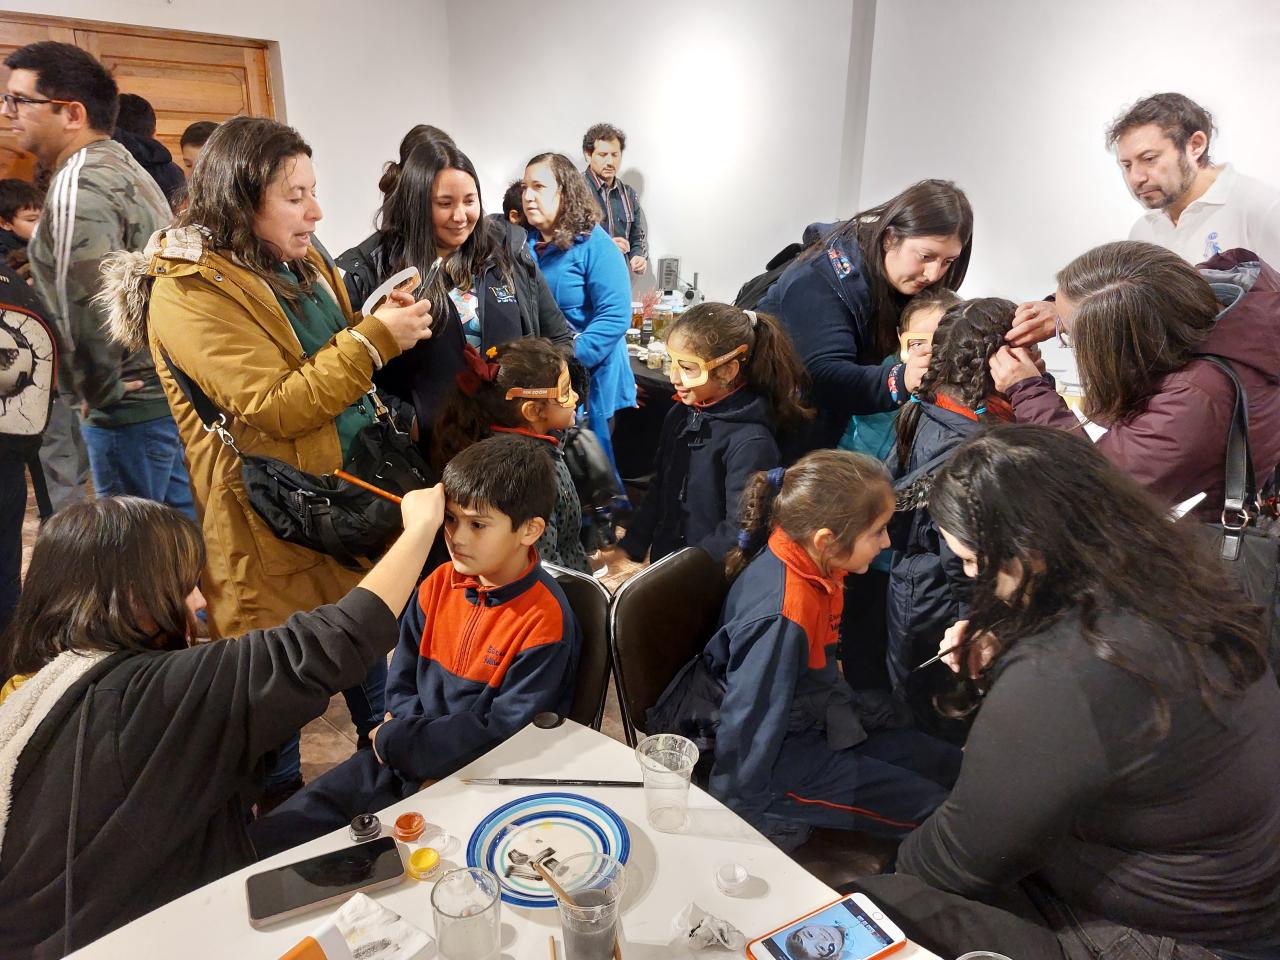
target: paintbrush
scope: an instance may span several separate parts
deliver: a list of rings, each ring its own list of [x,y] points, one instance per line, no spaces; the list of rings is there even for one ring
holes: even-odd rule
[[[541,859],[530,859],[530,864],[549,886],[557,897],[569,905],[576,906],[575,902],[564,889],[546,870],[543,866]],[[621,960],[620,946],[615,936],[613,948],[614,954],[614,960]],[[550,850],[545,855],[550,855]]]
[[[334,475],[365,490],[397,504],[402,503],[402,498],[369,483],[345,471],[340,469],[333,471]]]

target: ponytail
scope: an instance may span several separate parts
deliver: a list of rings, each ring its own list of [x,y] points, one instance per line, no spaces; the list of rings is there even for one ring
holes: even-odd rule
[[[742,346],[747,346],[747,357],[740,362],[743,379],[750,388],[767,399],[771,404],[776,426],[793,426],[813,416],[813,411],[802,404],[801,398],[807,385],[805,370],[786,332],[772,315],[744,310],[729,304],[707,302],[696,306],[680,316],[672,326],[671,333],[680,332],[694,353],[709,358],[725,355]]]
[[[780,528],[789,538],[802,543],[824,528],[833,531],[836,549],[846,553],[862,533],[893,503],[893,491],[885,465],[871,456],[840,450],[815,450],[787,469],[779,468],[754,474],[744,489],[740,505],[741,529],[736,546],[726,554],[726,576],[731,582],[764,547],[772,530]]]

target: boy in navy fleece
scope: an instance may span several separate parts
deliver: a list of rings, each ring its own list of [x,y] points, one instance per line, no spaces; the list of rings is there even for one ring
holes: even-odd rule
[[[254,842],[261,854],[291,846],[348,823],[358,813],[376,811],[417,791],[423,782],[448,776],[526,726],[540,711],[569,712],[581,643],[581,633],[561,589],[541,567],[534,547],[556,502],[555,469],[544,449],[517,436],[499,435],[478,442],[452,458],[442,475],[446,495],[445,538],[452,560],[427,577],[401,617],[401,638],[392,660],[386,689],[387,719],[371,733],[373,750],[358,753],[308,786],[255,825]]]

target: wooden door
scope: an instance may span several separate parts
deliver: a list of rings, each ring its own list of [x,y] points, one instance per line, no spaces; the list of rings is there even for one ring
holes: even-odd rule
[[[0,13],[0,60],[16,48],[38,40],[52,39],[75,44],[99,58],[112,72],[122,93],[134,93],[147,99],[157,111],[157,139],[169,149],[177,163],[181,164],[179,138],[188,125],[199,120],[221,121],[240,114],[282,118],[278,103],[279,78],[274,72],[271,42],[33,15]],[[35,159],[17,150],[6,124],[0,132],[0,177],[17,176],[31,180]],[[0,84],[9,72],[0,65]]]

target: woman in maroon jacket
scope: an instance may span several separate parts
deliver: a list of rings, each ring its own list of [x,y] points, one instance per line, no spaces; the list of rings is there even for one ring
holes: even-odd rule
[[[1217,519],[1223,507],[1225,446],[1236,391],[1225,373],[1211,362],[1196,359],[1196,354],[1215,354],[1229,360],[1246,392],[1255,471],[1260,485],[1280,461],[1280,274],[1248,251],[1236,249],[1217,255],[1197,269],[1166,249],[1142,242],[1122,241],[1099,246],[1077,258],[1058,274],[1059,339],[1073,348],[1085,395],[1083,412],[1092,421],[1108,428],[1096,445],[1107,458],[1170,506],[1205,492],[1195,514],[1205,520]],[[1024,348],[1004,348],[990,360],[995,387],[1008,395],[1017,420],[1083,432],[1082,426]]]

